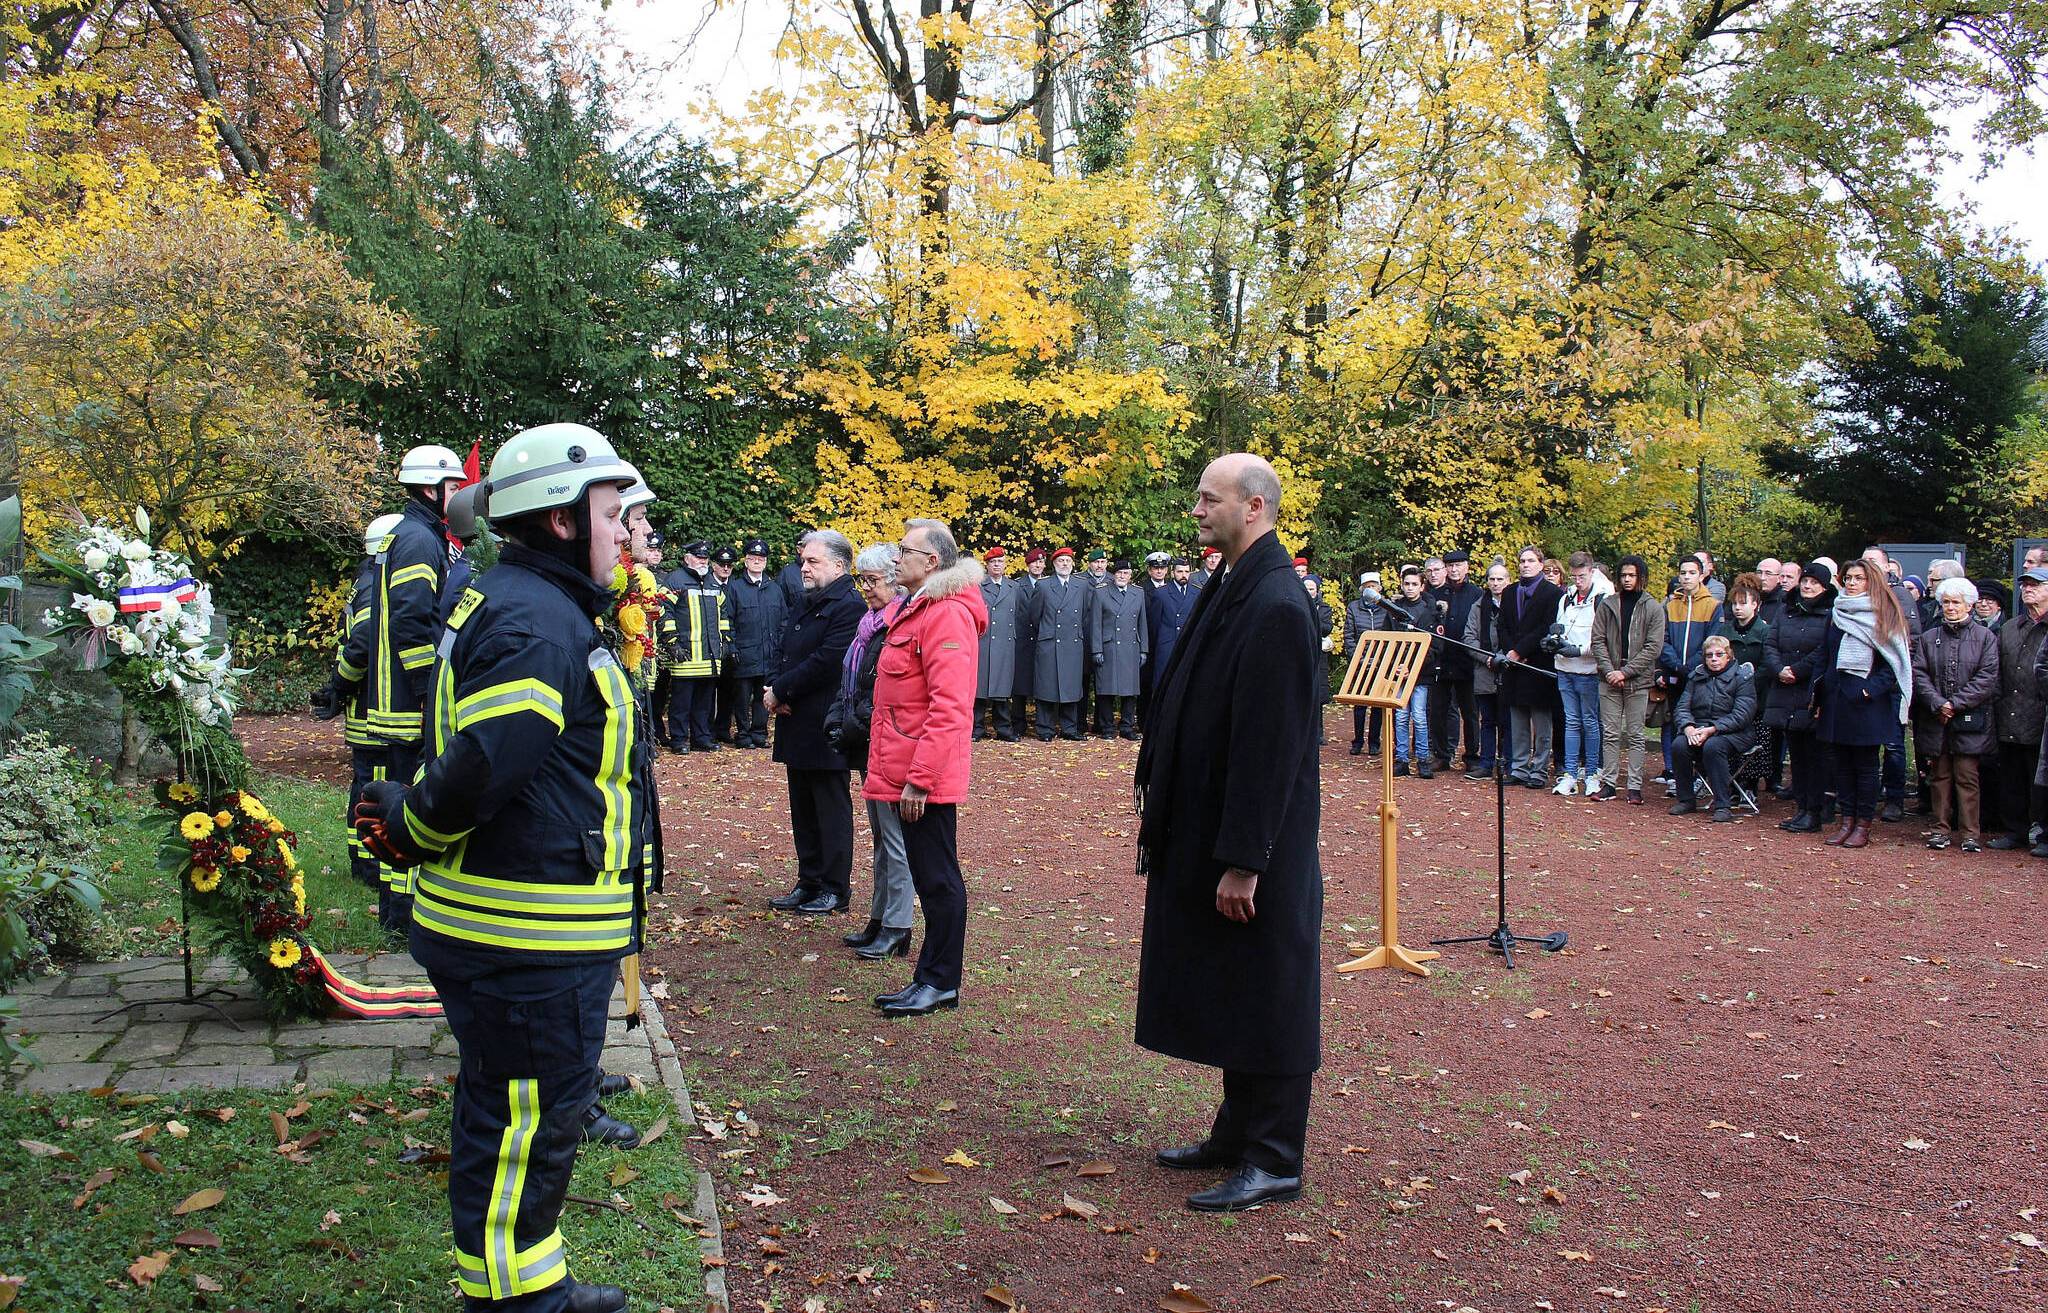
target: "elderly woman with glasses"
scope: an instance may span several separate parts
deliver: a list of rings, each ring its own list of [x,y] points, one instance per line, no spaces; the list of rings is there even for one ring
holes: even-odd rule
[[[1668,811],[1675,816],[1696,811],[1696,767],[1703,770],[1712,793],[1714,822],[1732,822],[1732,765],[1756,743],[1758,706],[1753,668],[1734,662],[1730,639],[1716,633],[1702,643],[1703,667],[1687,683],[1675,709],[1672,759],[1677,799]]]
[[[828,736],[865,779],[879,660],[886,644],[890,625],[903,607],[903,591],[898,585],[899,549],[892,543],[868,546],[855,560],[856,588],[867,609],[845,656],[839,693],[825,720]],[[913,890],[900,819],[893,805],[866,800],[873,850],[873,892],[870,916],[863,931],[842,937],[861,959],[876,960],[907,955],[913,924]]]

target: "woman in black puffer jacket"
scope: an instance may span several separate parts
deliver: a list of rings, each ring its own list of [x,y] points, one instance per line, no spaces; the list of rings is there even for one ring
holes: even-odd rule
[[[1829,565],[1815,560],[1804,568],[1796,591],[1767,636],[1765,662],[1769,693],[1763,722],[1785,734],[1797,814],[1778,827],[1791,832],[1816,832],[1825,822],[1826,799],[1830,782],[1827,754],[1819,750],[1812,708],[1812,682],[1828,632],[1836,593]]]

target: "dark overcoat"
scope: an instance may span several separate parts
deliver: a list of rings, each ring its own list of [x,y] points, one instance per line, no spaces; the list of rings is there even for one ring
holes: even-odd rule
[[[1014,627],[1015,645],[1012,690],[1012,698],[1029,699],[1034,693],[1035,646],[1031,626],[1037,578],[1027,573],[1010,580],[1016,591],[1016,621]]]
[[[729,672],[741,678],[761,678],[773,673],[779,656],[781,635],[787,610],[787,600],[780,585],[764,573],[758,584],[742,571],[734,573],[726,584],[727,611],[731,624],[731,657]]]
[[[1997,633],[2001,670],[2000,692],[1996,707],[1997,736],[2000,742],[2038,746],[2044,734],[2044,698],[2035,673],[2048,633],[2048,625],[2038,621],[2022,606]]]
[[[1170,580],[1151,592],[1147,604],[1147,624],[1150,647],[1148,674],[1155,689],[1188,618],[1201,591],[1193,583],[1177,584]]]
[[[1083,697],[1083,668],[1088,655],[1088,639],[1096,590],[1092,581],[1079,574],[1069,576],[1063,585],[1054,574],[1040,579],[1032,594],[1031,629],[1033,648],[1032,689],[1040,703],[1059,704],[1079,702]]]
[[[1795,598],[1786,604],[1767,636],[1765,659],[1768,693],[1764,724],[1794,731],[1810,731],[1814,728],[1813,685],[1826,645],[1827,636],[1834,628],[1831,621],[1834,592],[1831,588],[1816,599]],[[1793,683],[1779,683],[1780,672],[1788,668],[1793,671]]]
[[[802,770],[848,770],[850,762],[828,741],[822,722],[839,689],[844,658],[867,608],[856,591],[851,575],[844,575],[823,588],[802,593],[784,629],[780,658],[769,684],[779,702],[787,702],[792,710],[774,717],[773,761]]]
[[[1871,674],[1862,677],[1835,668],[1844,631],[1831,623],[1817,665],[1814,693],[1818,709],[1817,728],[1820,741],[1839,745],[1874,747],[1884,745],[1900,725],[1899,710],[1902,690],[1890,662],[1879,652],[1873,654]]]
[[[1947,752],[1978,757],[1990,751],[1996,739],[1992,713],[1999,682],[1998,638],[1991,630],[1971,620],[1955,630],[1939,619],[1912,643],[1914,685],[1913,716],[1917,756],[1928,761]],[[1958,714],[1946,723],[1940,719],[1939,710],[1944,701],[1953,705]],[[1961,713],[1977,711],[1974,725]]]
[[[1541,670],[1554,670],[1555,655],[1541,651],[1539,643],[1556,619],[1563,589],[1539,577],[1526,605],[1520,598],[1521,581],[1511,582],[1500,598],[1500,614],[1495,642],[1497,650],[1514,652],[1520,661]],[[1508,666],[1500,674],[1500,693],[1506,705],[1547,709],[1556,694],[1556,680]]]
[[[984,578],[979,585],[983,602],[988,611],[988,625],[981,635],[976,694],[978,700],[1010,698],[1016,690],[1019,621],[1021,607],[1028,598],[1027,590],[1015,580]]]
[[[1138,858],[1148,881],[1136,1011],[1136,1041],[1165,1055],[1241,1072],[1299,1076],[1320,1067],[1321,932],[1323,893],[1318,847],[1320,805],[1317,736],[1321,651],[1308,600],[1276,535],[1268,533],[1204,588],[1154,691],[1152,714],[1134,778],[1142,808]],[[1254,920],[1242,925],[1216,909],[1216,888],[1226,868],[1258,872]]]
[[[1112,583],[1095,590],[1093,625],[1090,632],[1091,658],[1095,663],[1096,694],[1108,697],[1135,697],[1139,694],[1148,647],[1143,590],[1134,584],[1120,588]]]

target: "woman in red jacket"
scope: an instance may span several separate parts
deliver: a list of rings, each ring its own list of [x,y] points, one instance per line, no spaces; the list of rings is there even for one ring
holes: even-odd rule
[[[956,810],[968,791],[980,635],[989,621],[980,593],[982,566],[960,553],[948,527],[938,520],[917,519],[906,522],[897,579],[910,595],[890,627],[878,662],[864,798],[897,806],[910,873],[925,917],[926,935],[911,984],[874,1000],[886,1016],[912,1016],[957,1006],[966,928],[966,898],[957,853]]]

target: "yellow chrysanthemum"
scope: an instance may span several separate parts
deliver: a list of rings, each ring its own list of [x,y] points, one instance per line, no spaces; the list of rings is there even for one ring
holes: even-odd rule
[[[279,838],[277,845],[278,851],[288,870],[297,871],[297,866],[295,856],[290,848],[283,840]]]
[[[202,893],[211,892],[220,885],[222,877],[218,869],[196,866],[191,869],[191,882],[196,891]]]
[[[244,813],[251,818],[259,822],[267,822],[271,817],[267,809],[259,799],[243,791],[239,796],[239,803]]]
[[[636,566],[634,572],[634,579],[635,591],[643,594],[652,595],[658,587],[658,582],[652,571],[645,566]]]
[[[627,641],[618,657],[627,672],[636,672],[644,659],[645,654],[641,643],[636,639]]]
[[[245,864],[251,856],[251,850],[243,845],[233,845],[230,850],[230,855],[235,864]]]
[[[620,607],[618,611],[618,620],[621,631],[630,638],[637,638],[645,634],[647,627],[647,614],[642,606],[630,603]]]
[[[303,885],[295,882],[292,888],[295,915],[305,915],[305,891]]]
[[[629,583],[629,577],[627,569],[623,563],[614,567],[611,575],[610,586],[615,593],[626,593]]]
[[[189,841],[197,841],[205,838],[212,834],[216,825],[212,818],[202,813],[195,812],[186,815],[181,821],[180,828],[182,835]]]
[[[303,956],[302,949],[295,939],[274,939],[269,946],[269,959],[274,968],[288,969],[296,965]]]
[[[234,818],[231,812],[224,809],[213,815],[212,820],[215,826],[222,829],[226,829],[232,826]]]
[[[286,828],[282,821],[273,816],[267,823],[267,827],[272,834],[280,834],[284,833]]]
[[[195,786],[185,782],[178,782],[170,785],[167,791],[167,795],[172,801],[182,804],[189,803],[197,799],[198,791]]]

